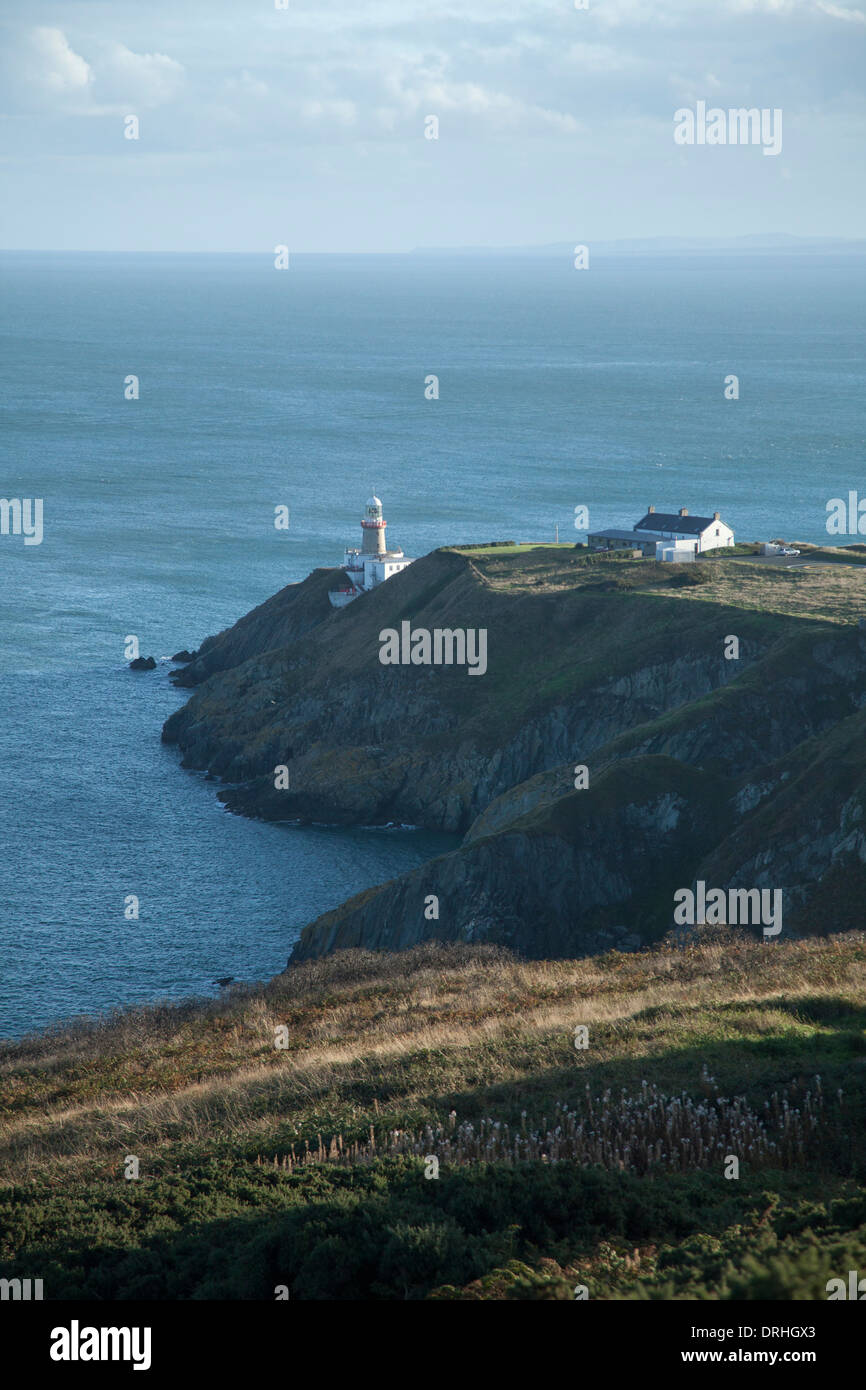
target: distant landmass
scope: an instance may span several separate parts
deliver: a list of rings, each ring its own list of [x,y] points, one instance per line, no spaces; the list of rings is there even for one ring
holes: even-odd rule
[[[831,254],[866,254],[866,239],[800,236],[792,234],[752,234],[733,237],[656,237],[594,241],[577,233],[573,242],[493,247],[418,247],[411,253],[418,255],[515,255],[559,257],[573,255],[574,245],[582,242],[588,246],[592,254],[602,256],[662,256],[730,253],[735,254]]]

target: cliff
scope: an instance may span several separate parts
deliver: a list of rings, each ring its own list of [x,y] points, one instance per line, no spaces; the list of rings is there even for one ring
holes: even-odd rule
[[[230,628],[206,639],[189,665],[171,675],[174,683],[181,687],[197,686],[214,673],[230,669],[263,652],[288,647],[329,616],[332,611],[327,591],[334,586],[335,570],[326,568],[316,570],[302,583],[291,584],[243,617]]]
[[[586,558],[571,548],[435,552],[342,611],[325,611],[327,571],[285,590],[202,650],[187,679],[207,677],[188,704],[166,723],[164,738],[180,745],[186,766],[209,770],[227,783],[220,795],[232,810],[261,817],[349,823],[404,822],[461,833],[462,846],[404,877],[359,895],[305,928],[293,960],[350,945],[398,949],[429,938],[497,941],[532,956],[580,954],[657,938],[671,926],[672,891],[701,877],[715,886],[782,887],[786,897],[785,932],[802,930],[818,904],[822,928],[856,912],[858,874],[866,855],[861,823],[866,772],[862,755],[866,637],[853,622],[866,596],[862,572],[771,571],[748,560],[710,560],[687,570],[647,562]],[[406,620],[415,628],[487,629],[488,667],[483,677],[458,666],[382,666],[379,633]],[[289,789],[275,790],[274,767],[289,768]],[[590,785],[574,789],[576,764],[587,765]],[[739,656],[725,658],[730,636],[738,638]]]

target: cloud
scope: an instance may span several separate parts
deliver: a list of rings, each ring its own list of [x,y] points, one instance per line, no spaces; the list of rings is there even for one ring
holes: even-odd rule
[[[161,106],[176,100],[182,93],[185,77],[184,65],[161,52],[138,53],[119,42],[102,42],[85,58],[74,47],[61,28],[40,26],[20,32],[4,46],[1,75],[8,109],[52,115],[101,116]]]
[[[441,117],[443,140],[516,146],[522,138],[591,136],[589,147],[614,159],[650,125],[667,119],[669,102],[712,96],[729,105],[779,105],[820,115],[841,105],[853,113],[864,110],[856,41],[864,32],[866,0],[667,0],[661,8],[639,0],[591,0],[588,12],[574,11],[570,0],[504,0],[492,18],[488,0],[445,0],[431,11],[425,0],[373,0],[362,8],[334,0],[340,23],[313,0],[293,0],[285,15],[263,8],[256,22],[238,16],[235,0],[209,0],[215,21],[204,29],[162,0],[151,0],[159,22],[130,0],[111,0],[111,26],[91,38],[92,8],[105,0],[68,0],[66,29],[11,29],[2,79],[9,114],[38,111],[51,125],[52,150],[98,148],[97,130],[65,119],[68,114],[92,117],[148,112],[148,149],[168,154],[234,152],[267,157],[289,139],[295,148],[333,144],[361,150],[369,143],[414,145],[427,114]],[[41,137],[37,127],[22,124],[15,133],[21,151]],[[106,121],[105,142],[114,140],[113,125]],[[774,43],[784,27],[786,46]],[[24,10],[31,0],[12,0]]]
[[[78,95],[86,92],[93,80],[92,69],[85,59],[73,51],[62,31],[56,28],[40,26],[31,31],[24,57],[24,74],[31,82],[61,96]]]
[[[336,126],[344,128],[354,126],[357,121],[357,108],[353,102],[342,100],[313,100],[302,103],[301,108],[301,116],[306,123],[313,124],[319,122],[333,122]]]
[[[819,0],[818,7],[821,11],[829,16],[843,21],[866,24],[866,14],[858,10],[854,10],[828,3]]]
[[[564,56],[565,63],[571,68],[590,73],[609,73],[621,71],[634,66],[638,60],[632,55],[621,49],[616,49],[611,46],[593,43],[579,42],[570,45]]]
[[[490,87],[477,80],[463,80],[452,73],[452,63],[444,52],[433,52],[420,57],[404,54],[380,75],[380,90],[386,100],[376,108],[380,129],[407,130],[407,124],[429,114],[447,117],[451,132],[493,137],[518,134],[532,135],[543,132],[575,133],[581,126],[569,112],[542,105],[529,96],[535,85],[529,81],[526,95],[515,86],[508,90]],[[401,113],[403,121],[396,121],[396,111]]]
[[[183,65],[163,53],[136,53],[120,43],[115,42],[106,47],[96,69],[96,88],[99,99],[110,104],[136,105],[151,108],[163,105],[176,99],[183,87],[185,72]]]
[[[820,12],[832,18],[853,23],[866,24],[866,12],[830,3],[826,0],[729,0],[733,10],[741,12],[758,12],[807,18]]]
[[[267,84],[259,79],[253,77],[247,69],[243,69],[239,76],[231,76],[226,79],[225,86],[227,91],[258,100],[269,98],[269,88]]]

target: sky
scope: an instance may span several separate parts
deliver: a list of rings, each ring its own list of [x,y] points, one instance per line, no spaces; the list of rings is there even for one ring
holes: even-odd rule
[[[0,21],[0,248],[29,250],[196,251],[400,252],[422,247],[509,246],[661,236],[687,237],[771,234],[848,237],[864,236],[866,121],[866,0],[653,0],[528,0],[286,0],[182,0],[3,0]],[[781,110],[782,150],[768,157],[760,145],[675,143],[675,111],[709,107]],[[431,117],[438,119],[438,139],[427,138]]]

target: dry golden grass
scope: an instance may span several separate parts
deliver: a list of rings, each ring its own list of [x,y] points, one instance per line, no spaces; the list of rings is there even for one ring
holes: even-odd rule
[[[596,585],[601,581],[622,577],[635,586],[631,591],[693,601],[717,603],[725,606],[840,624],[851,623],[866,614],[866,565],[810,562],[807,553],[790,561],[790,565],[768,564],[745,556],[700,561],[701,573],[711,576],[708,582],[692,587],[669,587],[665,582],[675,567],[656,565],[654,561],[612,561],[587,564],[575,559],[573,551],[552,548],[521,554],[519,567],[506,552],[478,552],[473,558],[486,583],[493,589],[511,592],[552,593]]]
[[[777,613],[805,619],[826,621],[836,624],[852,623],[866,614],[866,570],[863,566],[808,563],[808,557],[802,557],[791,569],[761,564],[747,558],[705,563],[713,565],[711,582],[699,587],[674,590],[673,597],[710,601],[733,607]]]
[[[0,1047],[0,1177],[8,1183],[50,1172],[75,1173],[114,1169],[128,1152],[168,1162],[178,1146],[203,1145],[254,1147],[332,1127],[363,1129],[379,1112],[435,1117],[450,1098],[478,1086],[543,1088],[545,1076],[565,1070],[576,1079],[612,1064],[663,1063],[664,1056],[783,1033],[792,1026],[790,1004],[800,999],[863,1000],[866,934],[769,944],[725,931],[698,945],[572,961],[523,961],[495,948],[426,946],[396,956],[354,951],[305,965],[257,989],[244,988],[205,1004],[135,1010],[96,1026],[81,1025]],[[593,1043],[587,1052],[575,1052],[572,1034],[576,1023],[589,1024]],[[288,1025],[289,1049],[274,1047],[275,1028]]]

